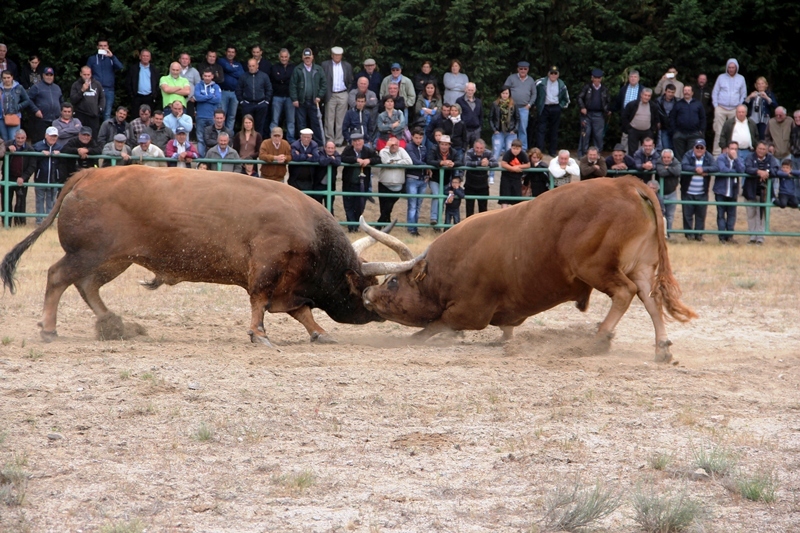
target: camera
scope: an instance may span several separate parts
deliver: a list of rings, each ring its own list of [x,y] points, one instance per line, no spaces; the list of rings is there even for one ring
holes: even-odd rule
[[[98,49],[97,53],[100,55],[106,55],[108,54],[107,50],[103,49]]]

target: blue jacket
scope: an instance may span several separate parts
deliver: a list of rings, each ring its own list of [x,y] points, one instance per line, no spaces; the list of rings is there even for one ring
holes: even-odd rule
[[[342,131],[344,139],[348,144],[351,142],[351,135],[354,133],[360,133],[364,136],[365,142],[369,143],[373,140],[374,121],[370,112],[365,109],[360,112],[356,109],[351,109],[346,112],[342,126]]]
[[[196,103],[196,119],[213,119],[214,111],[218,108],[221,101],[221,88],[213,81],[208,87],[202,81],[195,86],[194,96]]]
[[[782,170],[778,170],[776,175],[780,178],[779,183],[779,194],[787,195],[791,197],[795,196],[796,185],[795,181],[800,175],[800,170],[792,170],[791,172],[787,173]]]
[[[730,177],[716,176],[713,188],[713,193],[729,197],[738,197],[739,187],[739,177]],[[724,173],[745,173],[745,168],[744,163],[741,158],[730,159],[727,154],[722,153],[717,159],[717,171]]]
[[[427,150],[424,144],[417,146],[413,141],[406,145],[406,151],[410,156],[413,165],[418,166],[427,165]],[[426,171],[424,169],[410,168],[406,168],[406,178],[422,179],[424,176]]]
[[[273,90],[269,76],[260,70],[253,74],[248,71],[239,77],[236,89],[237,101],[253,104],[264,102],[268,103],[272,100]]]
[[[48,122],[52,122],[60,117],[60,107],[63,100],[63,96],[61,88],[57,84],[53,83],[48,84],[43,81],[40,81],[32,86],[28,92],[28,96],[35,106],[41,111],[43,115],[42,119]]]
[[[469,106],[465,96],[457,98],[456,102],[461,107],[462,121],[468,130],[478,130],[482,128],[484,116],[482,102],[480,98],[474,97],[475,106],[474,110]]]
[[[218,62],[222,66],[224,74],[224,81],[221,85],[222,90],[229,91],[236,91],[239,79],[245,72],[242,64],[236,61],[232,63],[225,58]]]
[[[669,117],[670,123],[670,130],[674,132],[692,133],[699,132],[705,132],[706,128],[706,120],[705,111],[701,102],[697,99],[693,99],[687,102],[684,98],[676,102]]]
[[[18,82],[13,81],[12,88],[6,89],[0,86],[0,90],[2,93],[2,114],[14,114],[21,115],[22,110],[29,107],[34,113],[39,109],[30,100],[28,95],[24,88]]]
[[[752,152],[745,160],[745,173],[749,175],[746,177],[743,189],[743,195],[747,200],[754,201],[758,199],[762,190],[766,188],[766,182],[762,182],[757,174],[757,170],[765,170],[769,172],[769,178],[776,177],[780,167],[778,160],[773,156],[768,154],[761,160],[758,159],[756,152]]]
[[[31,157],[31,168],[26,172],[34,174],[34,181],[37,183],[62,183],[61,176],[62,176],[61,163],[58,158],[52,157],[53,152],[62,150],[64,143],[58,142],[52,146],[47,144],[46,140],[42,139],[33,146],[33,150],[40,153],[46,150],[52,155],[49,157]],[[69,160],[74,166],[74,159]]]
[[[684,197],[688,194],[688,190],[693,176],[696,169],[696,159],[694,154],[694,150],[689,149],[684,155],[681,166],[682,171],[689,172],[693,174],[682,174],[680,180],[681,196]],[[716,172],[718,168],[716,162],[711,154],[706,151],[703,156],[701,164],[702,171],[707,174],[703,176],[704,182],[704,194],[708,194],[710,179],[709,173]]]
[[[107,91],[109,90],[114,91],[115,85],[115,72],[122,69],[123,65],[116,55],[110,57],[103,55],[95,54],[87,59],[86,65],[90,67],[93,76],[102,86]]]

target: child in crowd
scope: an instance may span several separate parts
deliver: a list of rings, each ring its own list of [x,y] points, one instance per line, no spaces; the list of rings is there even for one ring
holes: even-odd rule
[[[795,180],[800,174],[800,170],[792,170],[792,159],[787,157],[781,162],[781,169],[777,173],[779,180],[778,196],[773,200],[773,204],[781,208],[789,207],[798,208],[798,203],[795,195],[796,185]]]
[[[445,224],[450,224],[448,223],[456,224],[460,222],[460,207],[462,199],[465,197],[465,193],[461,183],[461,178],[456,176],[451,179],[450,185],[447,187],[446,191],[448,195],[445,204]]]

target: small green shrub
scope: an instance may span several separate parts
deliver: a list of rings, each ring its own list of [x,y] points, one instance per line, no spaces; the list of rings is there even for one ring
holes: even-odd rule
[[[634,521],[647,533],[677,533],[685,531],[692,525],[701,520],[705,514],[705,509],[701,503],[688,497],[684,492],[674,495],[667,495],[656,493],[654,489],[644,489],[638,486],[632,496],[632,503],[634,510]]]
[[[614,512],[619,506],[621,502],[621,497],[618,491],[606,487],[601,481],[597,481],[593,487],[587,487],[582,484],[579,478],[573,484],[565,485],[560,485],[548,495],[545,502],[546,512],[543,522],[545,531],[578,531],[588,528],[598,521]]]

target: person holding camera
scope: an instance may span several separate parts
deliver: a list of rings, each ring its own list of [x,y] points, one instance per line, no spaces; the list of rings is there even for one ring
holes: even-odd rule
[[[661,95],[665,90],[667,85],[671,84],[675,86],[675,94],[682,95],[683,93],[683,88],[685,84],[678,80],[677,77],[678,71],[674,65],[670,65],[667,70],[662,76],[654,89],[654,93],[657,95]]]

